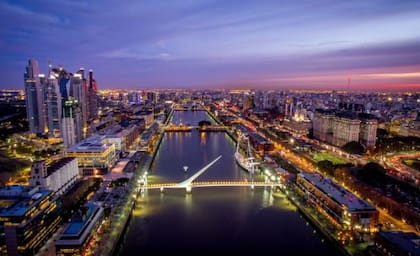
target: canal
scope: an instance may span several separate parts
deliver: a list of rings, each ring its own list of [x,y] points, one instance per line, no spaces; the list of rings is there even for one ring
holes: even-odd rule
[[[122,255],[150,255],[181,254],[188,255],[237,253],[262,253],[275,252],[279,255],[338,255],[337,251],[323,239],[282,194],[273,193],[270,188],[256,188],[252,190],[246,187],[212,188],[193,188],[191,195],[186,193],[184,189],[167,189],[163,194],[158,190],[148,191],[139,197],[117,254]],[[236,164],[234,159],[235,143],[227,134],[220,132],[207,133],[191,132],[166,133],[149,172],[149,183],[181,182],[221,154],[221,159],[198,178],[197,181],[234,180],[243,180],[252,178]],[[211,120],[204,111],[182,111],[174,113],[172,123],[196,125],[202,120]],[[188,166],[187,172],[184,171],[184,166]]]

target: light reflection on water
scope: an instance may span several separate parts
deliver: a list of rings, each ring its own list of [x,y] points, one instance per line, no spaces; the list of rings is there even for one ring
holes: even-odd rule
[[[313,227],[305,225],[305,219],[301,218],[294,208],[281,192],[274,192],[269,188],[257,187],[253,190],[246,187],[193,188],[191,194],[186,194],[185,189],[166,189],[163,194],[158,190],[146,191],[138,200],[119,253],[121,255],[155,255],[159,253],[182,253],[186,255],[196,255],[205,251],[209,253],[231,252],[236,254],[243,252],[255,252],[262,253],[277,250],[283,255],[336,255],[335,251],[326,244],[321,242],[321,237],[313,233]],[[250,179],[249,175],[236,164],[233,157],[236,145],[225,133],[208,133],[204,136],[196,131],[189,133],[169,133],[165,135],[150,171],[149,183],[178,182],[184,180],[219,155],[223,155],[221,159],[196,180],[237,180]],[[208,118],[204,112],[183,112],[174,114],[174,120],[181,119],[193,123]],[[190,166],[186,174],[183,169],[184,165]]]

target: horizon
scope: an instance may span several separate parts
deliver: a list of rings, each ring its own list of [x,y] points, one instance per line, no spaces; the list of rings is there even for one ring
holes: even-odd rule
[[[19,89],[24,87],[23,75],[28,59],[35,58],[39,63],[40,73],[46,73],[50,61],[53,66],[62,66],[69,72],[73,73],[81,67],[94,70],[99,89],[188,89],[200,89],[204,87],[227,89],[304,90],[397,91],[420,90],[420,2],[410,1],[393,2],[384,0],[343,2],[337,1],[319,1],[316,5],[311,1],[305,0],[294,3],[239,1],[224,2],[211,0],[162,2],[158,1],[129,1],[118,7],[111,1],[93,3],[62,0],[58,1],[42,0],[36,3],[20,1],[0,2],[0,14],[4,17],[0,32],[1,73],[0,89]]]

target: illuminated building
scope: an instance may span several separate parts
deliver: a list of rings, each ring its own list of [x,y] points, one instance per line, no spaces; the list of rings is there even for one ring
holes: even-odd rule
[[[62,125],[61,133],[63,138],[64,147],[65,149],[69,147],[82,140],[83,136],[83,129],[82,116],[79,108],[80,104],[72,99],[68,99],[63,104],[62,119],[61,125]]]
[[[366,145],[366,147],[371,148],[375,147],[377,134],[378,122],[376,119],[368,118],[364,118],[361,120],[360,129],[360,142],[364,145]]]
[[[62,101],[61,97],[57,78],[58,74],[52,72],[46,81],[45,88],[45,96],[44,94],[46,105],[46,111],[47,123],[48,133],[49,137],[53,137],[56,138],[61,136],[60,132],[61,128],[62,106]]]
[[[247,111],[253,109],[254,107],[254,95],[247,93],[245,95],[244,93],[243,110],[243,111]]]
[[[71,77],[70,82],[70,90],[69,95],[77,105],[80,113],[80,123],[76,123],[76,142],[78,142],[85,138],[85,134],[83,132],[83,128],[87,126],[88,116],[88,109],[87,94],[88,92],[87,81],[84,76],[84,69],[82,68]]]
[[[365,232],[376,230],[375,229],[378,222],[379,214],[375,207],[357,197],[353,194],[328,178],[316,173],[301,173],[297,175],[296,189],[303,194],[307,202],[315,206],[330,217],[338,224],[345,229],[358,230]]]
[[[88,120],[91,121],[97,118],[98,118],[98,105],[97,86],[96,81],[93,77],[93,70],[89,70],[87,97],[88,101]]]
[[[78,211],[72,218],[70,222],[66,226],[64,230],[61,234],[59,238],[55,243],[56,251],[56,255],[60,256],[67,255],[83,255],[85,250],[89,249],[89,242],[93,241],[93,236],[97,229],[101,224],[103,219],[104,213],[104,209],[101,207],[94,204],[87,204]]]
[[[66,156],[71,157],[77,158],[79,168],[84,175],[88,175],[101,174],[107,173],[112,166],[115,162],[117,157],[115,144],[105,143],[103,142],[104,136],[97,135],[88,138],[83,141],[76,144],[69,148],[66,152]]]
[[[61,195],[67,191],[77,180],[79,176],[79,171],[78,169],[77,158],[67,157],[49,163],[45,161],[37,161],[32,164],[31,169],[30,186],[38,186],[42,189],[46,189],[54,191],[56,194]]]
[[[53,192],[49,190],[39,190],[38,187],[14,186],[0,187],[0,201],[1,205],[0,212],[0,245],[2,255],[34,255],[43,244],[46,239],[53,234],[62,220],[60,215],[61,211],[61,203],[59,197],[53,197]]]
[[[26,67],[26,71],[24,75],[25,84],[26,106],[30,132],[37,134],[41,134],[44,133],[45,123],[45,116],[43,104],[43,99],[44,91],[39,80],[39,70],[38,63],[35,59],[30,59]]]
[[[313,134],[316,139],[329,143],[336,146],[342,146],[349,142],[354,141],[362,143],[367,147],[374,147],[376,140],[376,132],[378,124],[376,119],[372,118],[370,114],[361,113],[357,114],[353,112],[345,112],[333,110],[327,110],[317,109],[314,114],[313,123]]]
[[[415,256],[420,256],[420,237],[416,233],[412,232],[408,233],[400,231],[381,231],[376,235],[375,242],[376,247],[385,255],[398,256],[408,256],[406,255]]]

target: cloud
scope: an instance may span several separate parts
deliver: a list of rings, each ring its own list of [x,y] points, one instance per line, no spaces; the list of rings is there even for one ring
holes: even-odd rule
[[[58,17],[53,15],[43,13],[39,12],[35,12],[31,10],[21,6],[10,4],[6,2],[1,2],[0,5],[0,10],[3,14],[4,15],[13,16],[13,20],[15,20],[21,18],[24,20],[30,20],[36,22],[55,23],[59,23],[60,21]]]

